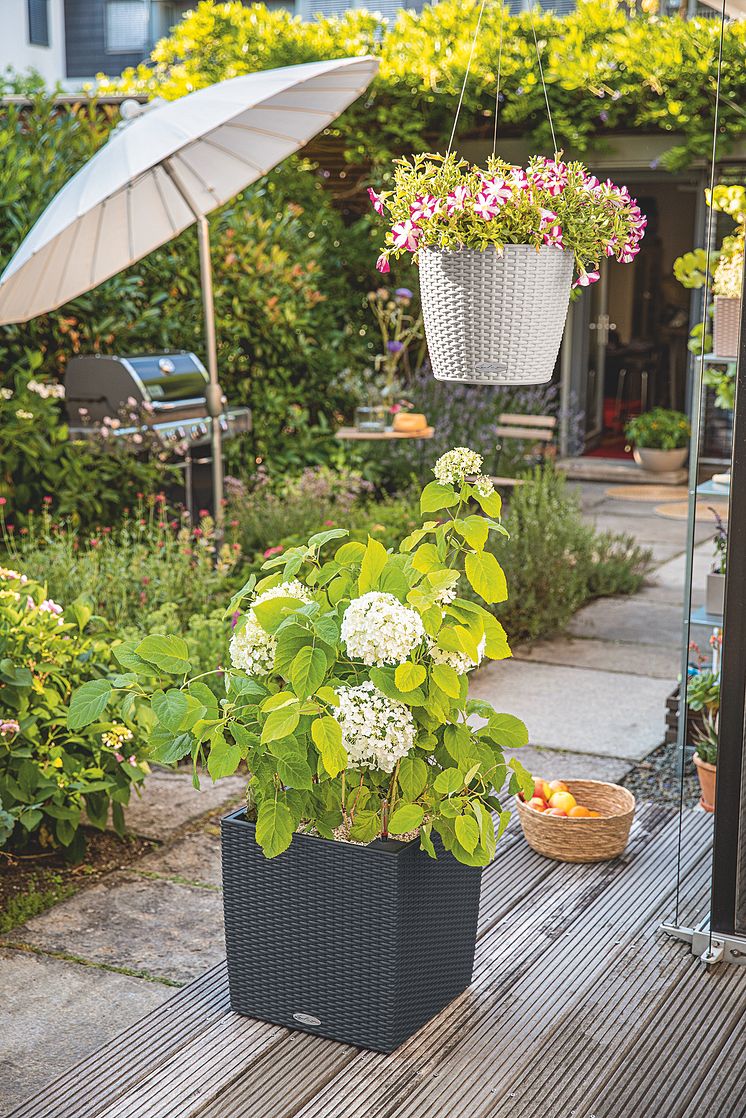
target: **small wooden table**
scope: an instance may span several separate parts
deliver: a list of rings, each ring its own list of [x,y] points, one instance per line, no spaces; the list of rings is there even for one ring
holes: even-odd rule
[[[340,440],[363,441],[395,440],[410,439],[431,439],[435,433],[434,427],[429,426],[417,431],[409,432],[390,430],[377,431],[373,430],[368,431],[359,429],[355,427],[343,427],[337,430],[335,437]]]

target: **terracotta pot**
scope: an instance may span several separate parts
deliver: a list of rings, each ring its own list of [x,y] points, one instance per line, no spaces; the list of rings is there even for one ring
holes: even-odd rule
[[[673,472],[683,467],[688,455],[688,447],[665,450],[653,448],[639,448],[635,447],[633,451],[634,459],[644,470],[655,473]]]
[[[714,812],[715,806],[716,766],[702,760],[695,751],[693,758],[697,771],[701,789],[700,805],[705,811]]]

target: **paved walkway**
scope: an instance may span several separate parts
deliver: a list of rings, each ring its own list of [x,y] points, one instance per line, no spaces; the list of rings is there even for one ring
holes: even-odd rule
[[[168,997],[174,985],[182,985],[219,961],[223,955],[218,818],[226,805],[241,799],[243,781],[234,779],[195,794],[189,775],[158,773],[147,784],[144,799],[129,812],[128,823],[136,833],[160,840],[163,845],[126,870],[119,871],[15,929],[0,946],[0,1000],[8,1023],[0,1039],[0,1115]],[[487,666],[474,680],[474,691],[527,720],[532,744],[521,756],[528,768],[549,778],[561,775],[617,779],[663,740],[664,701],[677,679],[685,523],[656,517],[653,505],[609,499],[603,484],[582,487],[584,509],[602,527],[630,533],[653,549],[657,568],[647,587],[633,599],[601,600],[575,616],[566,636],[517,649],[514,661]],[[698,549],[696,585],[703,588],[710,555],[709,543]],[[711,532],[706,524],[697,535],[704,540]]]

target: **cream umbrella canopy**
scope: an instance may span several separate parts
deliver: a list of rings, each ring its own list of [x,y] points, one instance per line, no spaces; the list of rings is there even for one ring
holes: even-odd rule
[[[207,362],[210,378],[206,402],[212,421],[213,488],[216,517],[220,517],[223,486],[221,432],[216,419],[223,407],[218,378],[207,214],[222,205],[309,141],[363,93],[379,68],[376,58],[364,56],[303,64],[241,76],[205,88],[172,102],[124,103],[123,120],[106,143],[59,191],[34,225],[0,276],[0,324],[20,323],[53,310],[92,289],[162,245],[196,222],[198,226]]]

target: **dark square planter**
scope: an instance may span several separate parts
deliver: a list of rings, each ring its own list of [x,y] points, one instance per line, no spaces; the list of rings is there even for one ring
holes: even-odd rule
[[[289,849],[277,858],[267,860],[255,840],[255,829],[242,808],[222,819],[222,859],[226,942],[231,1005],[236,1012],[373,1050],[391,1052],[467,987],[472,977],[482,870],[464,866],[441,849],[435,861],[419,850],[419,842],[377,841],[365,847],[303,835],[295,835]]]

